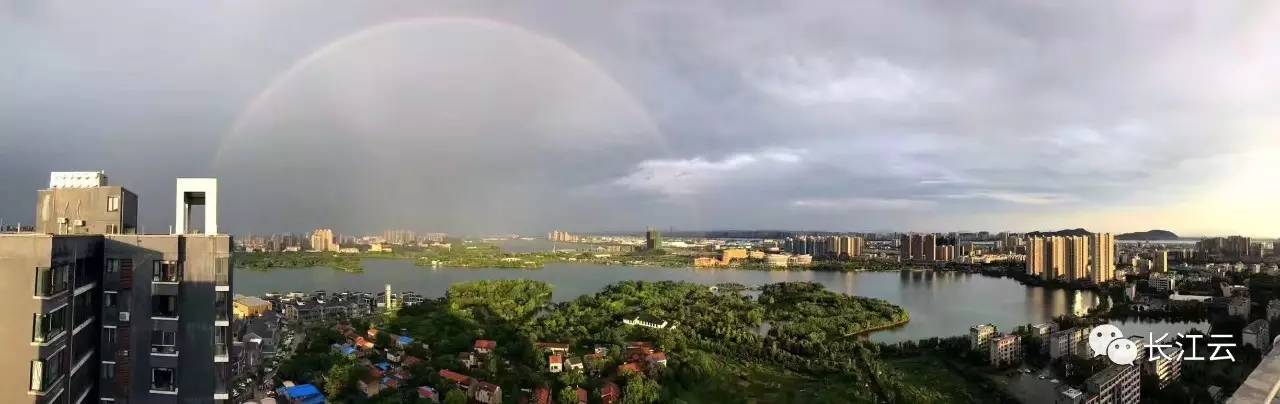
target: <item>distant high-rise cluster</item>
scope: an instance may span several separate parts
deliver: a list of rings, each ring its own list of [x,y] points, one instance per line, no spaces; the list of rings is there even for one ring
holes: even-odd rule
[[[568,232],[557,230],[548,233],[547,239],[551,241],[564,242],[578,242],[582,240],[578,235],[572,234]]]
[[[1044,279],[1087,280],[1094,283],[1101,283],[1114,279],[1115,263],[1115,239],[1110,233],[1097,233],[1086,236],[1031,236],[1026,239],[1026,271],[1028,275],[1039,276]]]
[[[953,246],[938,246],[938,236],[934,234],[913,234],[900,235],[899,253],[901,260],[928,261],[934,261],[951,260],[955,259],[955,254],[958,253]],[[953,247],[949,249],[939,247]]]
[[[1251,238],[1242,236],[1230,236],[1228,237],[1215,237],[1202,240],[1196,243],[1196,252],[1201,258],[1211,260],[1240,260],[1244,261],[1259,260],[1263,259],[1263,244],[1253,242]]]
[[[318,229],[313,231],[310,237],[311,243],[311,249],[318,252],[335,252],[339,251],[339,246],[335,239],[334,232],[330,229]]]
[[[384,233],[384,241],[391,244],[404,245],[412,244],[417,242],[417,237],[415,232],[410,230],[386,230]]]
[[[804,235],[800,236],[790,237],[783,240],[783,249],[794,254],[806,254],[817,257],[856,257],[861,255],[865,241],[862,237],[842,235],[832,236],[811,236]]]

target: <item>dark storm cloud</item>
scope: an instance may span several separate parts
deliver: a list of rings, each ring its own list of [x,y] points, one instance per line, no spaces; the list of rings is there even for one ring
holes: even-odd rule
[[[230,2],[196,7],[158,2],[65,5],[17,0],[0,11],[0,170],[0,217],[9,222],[30,218],[34,193],[51,170],[102,170],[143,196],[144,224],[165,228],[173,177],[218,175],[227,189],[224,227],[236,232],[299,231],[322,225],[355,232],[397,227],[464,232],[635,229],[648,224],[686,228],[920,229],[1028,229],[1065,223],[1127,231],[1140,224],[1114,222],[1112,209],[1162,209],[1202,197],[1227,177],[1251,171],[1247,154],[1277,148],[1275,115],[1280,109],[1276,7],[1225,3],[1191,6],[1135,1],[1103,7],[1070,4],[893,2],[395,2],[368,4]],[[282,80],[299,61],[341,38],[387,23],[433,16],[493,22],[417,28],[376,35],[322,55]],[[1148,219],[1192,232],[1218,230],[1207,218],[1157,215]]]

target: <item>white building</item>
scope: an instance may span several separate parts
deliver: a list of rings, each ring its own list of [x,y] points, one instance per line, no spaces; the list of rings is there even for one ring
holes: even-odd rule
[[[669,324],[666,320],[662,320],[647,314],[640,314],[630,319],[624,319],[623,323],[627,325],[638,326],[657,329],[663,329],[667,328]]]
[[[969,338],[971,345],[971,350],[977,351],[986,348],[988,343],[997,333],[997,327],[991,324],[980,324],[970,327]]]

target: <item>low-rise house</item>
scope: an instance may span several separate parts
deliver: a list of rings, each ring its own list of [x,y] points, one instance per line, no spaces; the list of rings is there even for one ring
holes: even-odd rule
[[[563,369],[563,358],[559,355],[551,355],[548,359],[549,371],[553,373],[560,373]]]
[[[290,387],[281,388],[280,394],[287,402],[297,404],[323,404],[327,402],[326,398],[320,390],[315,386],[311,384],[304,384]]]
[[[420,399],[424,399],[433,402],[439,402],[440,400],[437,391],[428,386],[419,386],[416,390]]]
[[[535,389],[532,395],[533,398],[532,401],[533,404],[551,404],[551,390],[547,387],[543,386]]]
[[[480,381],[473,384],[472,388],[468,392],[470,397],[473,401],[485,404],[500,404],[502,400],[502,391],[501,387],[487,382]]]
[[[1239,296],[1235,296],[1229,299],[1227,310],[1229,316],[1238,316],[1247,319],[1249,318],[1251,301],[1248,297]]]
[[[589,404],[589,395],[586,389],[581,388],[577,388],[575,392],[577,397],[578,404]]]
[[[439,372],[439,376],[455,384],[459,389],[468,390],[472,384],[472,379],[465,375],[452,371],[446,369]]]
[[[582,370],[584,367],[583,359],[575,357],[576,358],[569,358],[565,359],[564,363],[565,367],[569,370]]]
[[[490,354],[495,349],[497,344],[496,341],[490,340],[476,340],[474,344],[474,351],[481,354]]]
[[[1269,327],[1269,321],[1264,319],[1259,319],[1248,324],[1242,331],[1242,346],[1251,346],[1260,351],[1263,355],[1267,354],[1271,347],[1271,341]]]
[[[543,342],[539,342],[535,344],[536,348],[546,351],[552,354],[567,354],[569,350],[569,344],[565,343]]]
[[[480,362],[478,355],[472,352],[463,352],[459,354],[458,359],[463,365],[469,369],[475,368],[479,366]]]

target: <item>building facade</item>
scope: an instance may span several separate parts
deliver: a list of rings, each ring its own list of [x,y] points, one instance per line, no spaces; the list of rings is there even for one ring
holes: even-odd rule
[[[990,340],[989,355],[990,363],[994,366],[1000,366],[1020,362],[1022,358],[1021,345],[1021,340],[1019,336],[1015,335],[1004,335],[994,337]]]
[[[969,338],[971,345],[971,350],[977,351],[986,348],[989,342],[997,333],[997,327],[991,324],[980,324],[970,327]]]
[[[7,347],[0,354],[0,364],[11,369],[28,369],[27,377],[13,377],[0,384],[0,401],[14,403],[137,402],[141,403],[216,402],[229,400],[231,331],[231,237],[223,234],[67,234],[64,227],[41,227],[44,233],[0,234],[0,272],[7,278],[0,282],[0,290],[8,289],[11,300],[0,314],[8,324],[31,324],[32,333],[11,333],[0,338]],[[80,188],[52,186],[39,192],[39,210],[45,210],[45,201],[56,201],[55,206],[68,205],[107,210],[117,206],[99,202],[102,196],[132,195],[122,188],[106,186]],[[179,178],[178,189],[187,189],[178,197],[179,205],[204,204],[217,189],[193,190]],[[109,230],[107,225],[136,223],[136,213],[120,205],[100,227],[86,226],[91,231]],[[216,229],[216,210],[208,209],[204,229]],[[190,206],[178,206],[178,212],[190,212]],[[122,211],[131,216],[113,218]]]

